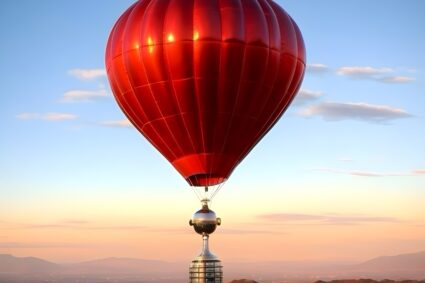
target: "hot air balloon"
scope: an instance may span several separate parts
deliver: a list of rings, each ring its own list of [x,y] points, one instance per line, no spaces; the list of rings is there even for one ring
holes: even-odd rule
[[[109,82],[119,106],[131,122],[146,139],[166,158],[191,186],[201,188],[206,193],[211,186],[218,187],[226,181],[236,167],[275,124],[287,109],[300,87],[305,69],[305,49],[301,33],[295,22],[278,4],[271,0],[139,0],[124,12],[111,31],[106,50],[106,65]],[[204,201],[203,211],[208,214],[208,200],[213,196],[208,196]],[[209,222],[219,224],[214,215]]]

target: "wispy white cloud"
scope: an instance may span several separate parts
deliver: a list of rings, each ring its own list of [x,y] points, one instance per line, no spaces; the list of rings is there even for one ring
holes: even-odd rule
[[[132,125],[130,121],[126,119],[122,119],[124,120],[118,120],[102,121],[101,120],[100,125],[107,127],[132,127]]]
[[[355,176],[372,177],[390,176],[405,176],[402,174],[396,173],[392,173],[386,174],[369,171],[357,171],[353,170],[355,171],[349,171],[348,174]]]
[[[368,66],[345,66],[337,69],[337,74],[344,75],[352,78],[359,79],[364,79],[373,80],[385,83],[410,83],[416,79],[413,77],[393,75],[396,71],[392,68],[386,67],[380,67],[380,68]]]
[[[350,158],[339,158],[338,161],[343,162],[353,162],[354,160]]]
[[[425,169],[416,169],[418,170],[414,170],[413,173],[419,175],[425,175]]]
[[[389,77],[384,77],[377,79],[383,82],[392,83],[409,83],[416,80],[416,79],[412,77],[402,76],[387,76]]]
[[[306,99],[315,99],[319,98],[323,96],[323,93],[319,91],[314,91],[306,89],[301,89],[299,92],[298,96],[300,96]]]
[[[318,168],[314,171],[319,171],[332,173],[350,175],[354,176],[371,177],[375,177],[394,176],[406,176],[406,174],[396,173],[381,173],[370,171],[365,171],[355,170],[349,171],[336,169],[330,168]]]
[[[307,69],[306,67],[307,72],[319,74],[322,74],[328,72],[330,69],[327,65],[318,63],[314,64],[307,64]]]
[[[52,112],[45,113],[27,112],[22,112],[24,113],[19,113],[16,117],[21,120],[37,120],[56,121],[60,121],[73,120],[77,119],[77,115],[72,114],[68,113]]]
[[[106,72],[105,69],[99,69],[72,69],[68,71],[68,74],[79,79],[84,80],[92,80],[97,78],[106,76]]]
[[[397,218],[391,217],[384,217],[364,215],[351,215],[329,214],[308,214],[286,213],[273,213],[271,214],[264,214],[257,216],[260,218],[267,221],[285,223],[291,224],[293,223],[297,224],[318,225],[355,225],[369,223],[397,223],[401,221]]]
[[[414,170],[410,172],[376,172],[372,171],[352,170],[343,170],[331,168],[316,168],[313,170],[318,171],[332,173],[363,177],[398,177],[419,176],[424,175],[425,177],[425,170],[422,169]]]
[[[43,121],[44,120],[53,121],[58,121],[73,120],[77,118],[77,116],[73,114],[68,113],[64,113],[52,112],[51,113],[47,113],[42,116]]]
[[[24,112],[16,115],[17,118],[21,120],[32,120],[39,119],[41,118],[41,114],[39,113],[28,112]]]
[[[321,98],[324,94],[323,92],[318,91],[314,91],[306,89],[301,89],[298,93],[293,102],[295,106],[303,105],[309,102],[315,101]]]
[[[369,66],[344,66],[346,67],[341,67],[337,69],[337,73],[339,74],[353,76],[369,76],[378,75],[386,73],[393,72],[392,68],[385,67],[381,68],[377,68]]]
[[[65,92],[63,96],[60,101],[63,102],[85,102],[103,98],[108,97],[108,92],[104,89],[100,89],[98,90],[72,90]]]
[[[359,120],[369,122],[381,123],[402,118],[412,117],[412,115],[408,113],[403,109],[396,108],[385,105],[378,105],[363,103],[357,103],[323,102],[323,103],[312,105],[299,112],[300,115],[306,117],[315,116],[319,116],[328,121],[355,120]]]

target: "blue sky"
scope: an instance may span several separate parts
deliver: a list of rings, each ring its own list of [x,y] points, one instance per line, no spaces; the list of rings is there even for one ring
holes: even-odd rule
[[[303,34],[307,50],[308,69],[299,97],[276,126],[238,167],[217,198],[216,205],[222,209],[241,196],[243,201],[254,204],[256,199],[266,201],[269,195],[300,202],[298,211],[292,207],[273,208],[273,212],[292,213],[343,213],[351,215],[367,214],[403,218],[403,213],[389,209],[370,211],[361,204],[350,206],[350,211],[338,211],[340,205],[329,206],[332,202],[312,201],[309,197],[320,195],[337,203],[344,202],[371,194],[371,201],[378,202],[387,195],[405,200],[400,206],[412,211],[402,220],[418,222],[425,221],[425,210],[418,208],[414,211],[410,204],[425,200],[425,75],[425,38],[423,28],[425,24],[425,1],[353,1],[278,1],[297,22]],[[182,178],[137,132],[123,121],[124,117],[112,97],[104,71],[104,51],[108,34],[116,19],[133,1],[122,0],[84,1],[2,1],[0,13],[0,108],[0,221],[13,222],[41,209],[45,214],[58,214],[57,219],[74,218],[57,207],[72,205],[66,201],[120,199],[122,206],[128,200],[150,198],[191,198],[192,207],[185,208],[183,212],[195,210],[198,205]],[[408,247],[413,250],[425,248],[424,241]],[[44,203],[56,203],[52,207]]]

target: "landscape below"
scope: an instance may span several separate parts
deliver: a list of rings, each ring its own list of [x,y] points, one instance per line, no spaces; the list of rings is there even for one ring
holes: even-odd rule
[[[240,283],[333,283],[425,283],[425,251],[417,253],[378,257],[361,263],[315,262],[301,261],[257,262],[245,263],[225,262],[225,282]],[[17,257],[5,254],[0,254],[0,283],[105,283],[109,282],[118,283],[180,283],[187,282],[188,270],[188,262],[171,262],[124,258],[108,258],[70,264],[59,264],[32,257]],[[344,280],[348,278],[371,278],[359,280]],[[251,278],[249,280],[238,278]]]

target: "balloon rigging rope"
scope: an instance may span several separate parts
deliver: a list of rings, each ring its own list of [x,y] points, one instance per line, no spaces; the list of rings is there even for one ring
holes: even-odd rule
[[[205,187],[191,186],[190,185],[191,188],[194,192],[197,198],[201,201],[205,199],[206,198],[210,201],[212,201],[215,196],[216,196],[223,186],[225,182],[223,182],[216,186],[211,186],[213,187],[206,186],[208,187],[208,191],[205,191]],[[195,180],[197,184],[198,182],[198,178],[195,174]]]
[[[201,201],[206,198],[207,198],[211,199],[208,197],[208,193],[204,192],[203,194],[202,192],[204,189],[204,187],[192,186],[192,185],[190,186],[195,193],[195,194],[199,200],[200,201]],[[197,184],[199,183],[198,176],[196,175],[194,175],[196,185]]]
[[[202,197],[197,190],[197,188],[193,186],[191,186],[192,190],[196,193],[195,194],[199,200],[200,202],[202,199]]]
[[[223,186],[224,184],[224,182],[218,185],[218,186],[211,196],[211,199],[210,197],[211,201],[220,190]]]
[[[199,200],[202,201],[202,196],[199,191],[198,192],[196,185],[194,188],[194,192],[195,191],[197,195]],[[198,176],[196,175],[194,175],[195,179],[195,182],[198,183]]]

